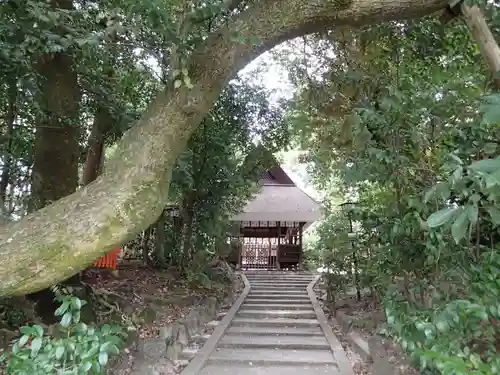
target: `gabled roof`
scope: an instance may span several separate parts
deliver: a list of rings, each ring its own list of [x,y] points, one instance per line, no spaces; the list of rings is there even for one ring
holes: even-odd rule
[[[272,168],[265,172],[261,177],[260,181],[261,185],[284,185],[297,186],[284,171],[280,166],[276,167]]]
[[[260,181],[261,188],[251,201],[249,201],[242,212],[233,218],[234,221],[286,221],[305,222],[309,224],[320,219],[322,215],[321,207],[317,202],[298,187],[294,183],[282,168],[277,166],[264,173]]]

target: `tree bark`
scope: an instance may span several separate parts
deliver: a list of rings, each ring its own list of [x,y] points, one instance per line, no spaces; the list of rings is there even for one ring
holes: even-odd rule
[[[14,125],[17,114],[16,108],[17,102],[17,80],[15,79],[8,83],[8,105],[5,120],[5,128],[4,141],[6,142],[5,151],[3,157],[3,165],[0,182],[0,204],[2,205],[0,213],[0,216],[9,211],[6,208],[7,192],[7,188],[10,182],[12,163],[12,145],[13,141]]]
[[[98,177],[102,170],[104,159],[104,154],[105,136],[102,130],[101,119],[99,109],[95,116],[88,142],[87,153],[83,171],[82,182],[83,185],[87,185],[93,181]]]
[[[166,217],[166,210],[164,210],[160,216],[155,224],[155,229],[154,248],[155,258],[158,266],[165,268],[167,264],[165,255],[166,249],[166,235],[165,231]]]
[[[87,185],[96,179],[102,172],[104,161],[104,151],[106,138],[114,125],[114,119],[109,108],[104,107],[101,102],[102,98],[95,98],[96,110],[90,136],[89,135],[87,152],[82,179],[83,185]],[[103,71],[104,81],[100,84],[104,87],[111,87],[114,74],[114,68],[115,64],[113,59],[105,57],[103,63]],[[114,31],[107,39],[104,46],[106,54],[113,55],[109,48],[109,44],[116,41],[117,37]]]
[[[310,1],[296,0],[257,0],[248,9],[212,35],[194,52],[189,69],[195,88],[170,89],[160,93],[137,124],[123,136],[114,155],[99,178],[76,192],[0,230],[0,258],[4,260],[0,270],[0,298],[10,295],[20,295],[41,289],[65,279],[89,265],[100,256],[106,254],[119,244],[127,242],[154,222],[161,213],[167,200],[170,175],[177,156],[184,148],[188,139],[217,99],[221,90],[236,73],[254,58],[282,42],[301,35],[319,31],[329,26],[357,26],[389,20],[423,16],[444,8],[449,3],[445,0],[353,0],[341,9],[343,1],[327,0]],[[233,41],[234,33],[249,35],[261,42],[257,47]]]
[[[488,25],[480,8],[476,5],[470,6],[464,3],[463,2],[460,6],[466,22],[469,27],[471,34],[478,45],[493,77],[492,82],[495,91],[500,91],[500,48]]]
[[[34,211],[73,193],[78,188],[79,127],[77,120],[81,94],[79,87],[76,73],[73,69],[73,59],[71,55],[65,52],[42,55],[39,59],[36,67],[40,77],[37,99],[40,109],[36,121],[36,129],[34,147],[34,161],[32,175],[32,183],[30,211]],[[72,0],[59,0],[52,3],[53,7],[59,7],[63,9],[72,9]]]
[[[182,252],[181,267],[183,271],[187,269],[192,259],[193,249],[192,250],[193,242],[193,234],[194,212],[193,210],[194,206],[194,197],[190,193],[184,200],[181,208],[182,226]]]

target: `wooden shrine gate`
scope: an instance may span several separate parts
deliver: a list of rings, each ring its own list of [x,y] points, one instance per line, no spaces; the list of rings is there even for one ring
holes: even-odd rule
[[[243,242],[241,248],[241,268],[246,269],[277,269],[277,242],[275,238],[249,237],[251,238],[243,238]]]

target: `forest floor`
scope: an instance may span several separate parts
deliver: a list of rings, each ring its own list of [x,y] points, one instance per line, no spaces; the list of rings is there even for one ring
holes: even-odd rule
[[[125,262],[119,266],[117,274],[112,275],[108,272],[99,273],[97,277],[88,282],[97,294],[97,305],[94,301],[93,306],[99,317],[99,324],[107,323],[135,327],[135,338],[151,338],[160,336],[160,328],[185,316],[204,297],[222,295],[225,286],[214,283],[202,286],[194,285],[181,278],[179,273],[174,269],[164,271],[147,268],[131,263]],[[9,340],[19,336],[19,329],[7,329],[7,325],[1,321],[3,317],[0,313],[0,328],[5,335],[2,349],[2,340],[0,340],[0,354],[9,347],[4,344]],[[5,371],[0,364],[0,375],[5,374]],[[125,348],[125,353],[130,355],[131,351]]]
[[[96,283],[92,285],[97,292],[102,291],[113,300],[114,306],[118,305],[122,314],[127,318],[131,319],[132,323],[138,327],[138,333],[141,338],[158,337],[160,328],[184,316],[204,297],[221,293],[223,286],[214,284],[203,287],[198,285],[193,285],[180,277],[179,273],[175,270],[160,271],[153,269],[124,264],[119,268],[117,276],[111,276],[100,278]]]
[[[339,301],[337,309],[337,313],[342,312],[352,318],[352,322],[349,330],[356,333],[363,339],[367,341],[369,337],[377,334],[377,327],[386,322],[383,306],[374,303],[372,296],[368,294],[362,295],[361,301],[357,301],[355,294],[351,292]],[[339,339],[343,347],[356,375],[371,375],[371,365],[365,362],[352,346],[341,326],[338,321],[330,313],[329,322],[334,332]],[[418,371],[412,368],[405,367],[406,360],[406,356],[400,351],[396,349],[392,350],[388,349],[388,353],[390,362],[398,364],[402,370],[400,374],[411,375],[418,375]]]
[[[372,335],[376,333],[376,325],[378,321],[377,317],[381,315],[381,310],[375,307],[370,296],[363,296],[361,301],[357,301],[355,295],[350,295],[346,298],[342,299],[342,303],[337,307],[337,311],[341,311],[348,315],[353,317],[354,321],[351,329],[359,334],[365,340]],[[356,375],[367,375],[371,374],[370,365],[364,362],[361,356],[354,349],[337,321],[330,316],[329,322],[334,332],[339,339],[343,347]]]

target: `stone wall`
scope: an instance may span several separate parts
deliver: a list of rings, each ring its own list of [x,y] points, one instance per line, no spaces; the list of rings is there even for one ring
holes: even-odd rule
[[[343,333],[345,338],[351,346],[360,356],[365,362],[370,364],[370,369],[371,375],[418,375],[418,372],[409,364],[403,351],[398,345],[394,344],[392,340],[377,335],[373,335],[369,337],[363,337],[351,327],[355,318],[338,310],[335,318]]]
[[[177,360],[179,355],[190,342],[198,337],[204,330],[206,325],[215,318],[221,308],[228,305],[232,305],[244,288],[244,282],[240,275],[236,273],[233,278],[233,282],[228,288],[225,298],[218,299],[214,297],[208,297],[204,298],[194,307],[190,311],[185,317],[161,328],[159,338],[145,339],[139,339],[135,347],[134,360],[131,374],[143,375],[156,374],[154,375],[173,373],[175,365],[173,361]],[[108,374],[120,375],[130,373],[130,365],[126,359],[122,357],[122,361],[108,372]]]

